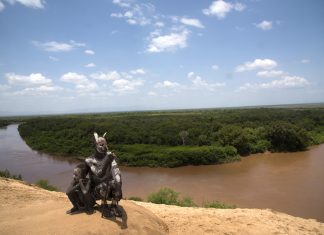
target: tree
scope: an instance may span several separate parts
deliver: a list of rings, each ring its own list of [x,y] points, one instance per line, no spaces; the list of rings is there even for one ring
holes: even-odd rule
[[[246,155],[248,154],[250,149],[249,146],[247,132],[243,130],[244,129],[239,126],[233,125],[227,125],[220,129],[217,133],[218,140],[223,146],[228,145],[234,146],[237,150],[240,155]]]
[[[296,151],[305,150],[307,147],[309,143],[310,139],[305,129],[298,127],[297,126],[287,122],[282,121],[278,121],[270,124],[267,131],[267,137],[268,139],[271,143],[271,149],[275,151]]]
[[[210,145],[210,141],[209,141],[207,136],[205,135],[200,135],[198,138],[198,145],[201,146],[206,145]]]
[[[180,138],[181,137],[183,145],[185,145],[185,141],[189,134],[189,132],[187,131],[181,131],[179,134]]]

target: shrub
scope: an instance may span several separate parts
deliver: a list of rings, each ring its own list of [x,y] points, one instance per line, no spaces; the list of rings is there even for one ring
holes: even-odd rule
[[[209,202],[205,202],[203,206],[203,207],[207,208],[211,208],[226,209],[235,209],[236,207],[236,205],[228,205],[218,201],[213,201]]]
[[[293,124],[287,122],[281,121],[277,121],[279,122],[275,122],[271,123],[268,129],[267,133],[267,137],[268,139],[271,143],[271,149],[274,151],[296,151],[305,150],[309,144],[310,140],[310,138],[307,132],[303,129]]]
[[[184,197],[183,199],[178,202],[178,206],[185,207],[193,207],[197,206],[190,197]]]
[[[148,201],[154,203],[158,204],[175,205],[183,207],[192,207],[196,206],[196,205],[190,197],[185,197],[181,199],[178,199],[179,193],[169,188],[162,188],[157,192],[155,193],[151,193],[148,197]]]
[[[40,180],[35,183],[38,187],[51,191],[58,191],[58,189],[54,186],[49,184],[48,181],[49,180],[40,179],[42,180]]]
[[[21,174],[17,175],[11,174],[8,169],[3,170],[5,171],[0,171],[0,177],[9,178],[18,180],[22,180],[22,178]]]
[[[139,201],[143,201],[143,199],[139,197],[135,196],[132,196],[128,198],[128,200]]]
[[[151,193],[148,197],[148,201],[157,204],[176,205],[178,204],[178,197],[179,193],[169,188],[161,188],[158,192],[154,193]]]

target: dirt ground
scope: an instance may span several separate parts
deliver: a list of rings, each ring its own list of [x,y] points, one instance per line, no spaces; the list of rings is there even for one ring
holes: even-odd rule
[[[64,193],[56,192],[50,192],[18,181],[6,179],[0,177],[0,234],[4,234],[8,235],[13,234],[263,234],[324,234],[324,224],[312,219],[308,220],[291,216],[286,214],[270,210],[250,209],[222,209],[188,208],[122,200],[120,204],[123,210],[123,218],[102,219],[99,210],[95,214],[89,215],[83,213],[72,215],[68,215],[64,212],[71,208],[70,202]]]

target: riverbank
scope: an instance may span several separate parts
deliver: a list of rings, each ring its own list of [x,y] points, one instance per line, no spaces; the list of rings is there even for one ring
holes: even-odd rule
[[[0,178],[0,233],[5,234],[92,234],[107,234],[107,232],[114,234],[324,234],[324,224],[312,219],[304,219],[267,209],[222,209],[188,208],[122,200],[121,205],[125,211],[122,219],[102,219],[98,211],[92,215],[80,214],[72,215],[66,215],[65,211],[70,208],[70,204],[65,194],[58,192],[50,192],[15,180]]]
[[[101,114],[67,115],[57,116],[35,117],[25,121],[18,129],[21,136],[32,149],[52,155],[71,156],[79,156],[86,157],[93,153],[92,141],[94,131],[99,134],[108,133],[106,137],[110,148],[115,151],[119,159],[119,164],[124,166],[177,167],[191,165],[208,165],[226,163],[236,161],[242,156],[269,151],[274,152],[296,152],[306,150],[309,145],[324,143],[324,125],[323,121],[324,109],[320,108],[302,108],[294,109],[272,108],[267,109],[261,108],[254,109],[208,110],[191,110],[175,112],[168,111],[162,112],[145,112]]]

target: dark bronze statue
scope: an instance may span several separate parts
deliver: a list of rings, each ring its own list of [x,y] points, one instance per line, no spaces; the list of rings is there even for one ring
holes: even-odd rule
[[[67,191],[67,194],[73,206],[67,213],[72,214],[84,210],[90,214],[94,212],[93,207],[97,200],[102,200],[101,207],[102,217],[110,217],[112,216],[121,217],[122,215],[121,211],[118,207],[118,203],[122,197],[122,184],[121,173],[118,167],[115,154],[108,150],[107,142],[105,138],[105,134],[100,138],[97,133],[94,133],[94,137],[93,141],[95,149],[95,153],[86,159],[84,163],[77,166],[74,170],[73,180]],[[107,200],[111,200],[111,205],[107,205]]]

